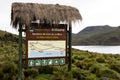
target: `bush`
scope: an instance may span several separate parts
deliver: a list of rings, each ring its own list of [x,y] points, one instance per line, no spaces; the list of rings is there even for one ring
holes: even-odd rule
[[[75,63],[75,59],[72,58],[72,63],[74,64]]]
[[[96,75],[92,74],[88,71],[86,70],[82,70],[78,68],[74,68],[73,70],[72,68],[73,78],[75,78],[77,80],[97,80]]]
[[[86,70],[89,70],[93,65],[94,64],[96,63],[92,62],[88,62],[86,66]]]
[[[105,61],[104,57],[101,56],[101,57],[96,58],[96,61],[99,63],[104,63]]]
[[[90,62],[78,61],[80,62],[76,62],[75,64],[78,68],[86,70],[90,70],[89,69],[94,63],[95,62]]]
[[[110,63],[110,68],[118,72],[119,74],[120,72],[120,63],[112,63],[111,65]]]
[[[108,68],[101,64],[95,64],[90,68],[90,72],[94,74],[96,74],[96,76],[102,79],[104,77],[109,79],[112,78],[110,79],[120,80],[120,78],[119,74],[115,71]]]
[[[120,75],[116,72],[113,70],[106,68],[104,68],[100,70],[99,71],[97,74],[97,76],[103,78],[101,77],[111,78],[116,80],[120,80]]]
[[[80,61],[75,64],[75,65],[81,69],[86,69],[86,64],[87,66],[86,62]]]
[[[53,74],[55,75],[53,76],[52,76],[51,80],[68,80],[68,79],[65,73],[57,72]]]
[[[80,69],[76,68],[72,70],[73,78],[77,78],[75,79],[80,80],[84,77],[84,74],[81,74],[81,73]]]
[[[39,73],[39,74],[44,73],[49,74],[53,74],[53,71],[57,68],[50,66],[43,66],[38,69]]]
[[[101,68],[105,68],[103,67],[99,64],[94,64],[94,65],[89,68],[91,69],[89,69],[91,73],[97,74],[100,70]]]
[[[90,75],[86,76],[84,80],[100,80],[95,76],[97,75],[92,74],[88,74]]]
[[[52,75],[53,75],[51,78],[51,80],[74,80],[72,78],[72,74],[70,70],[68,73],[68,69],[67,66],[61,66],[63,67],[59,66],[55,66],[57,67],[53,67],[54,71]]]
[[[82,55],[78,56],[75,56],[74,59],[80,60],[84,60],[86,57]]]
[[[4,76],[4,73],[2,72],[2,68],[0,68],[0,80],[3,80]]]
[[[2,71],[4,75],[3,80],[16,80],[17,78],[17,74],[15,73],[19,73],[18,72],[17,68],[14,63],[10,63],[6,62],[2,65]]]
[[[24,75],[27,79],[28,77],[35,78],[37,75],[38,77],[38,73],[39,74],[37,70],[33,69],[27,69],[24,71]]]
[[[84,59],[84,62],[91,62],[96,63],[96,58],[88,58]]]

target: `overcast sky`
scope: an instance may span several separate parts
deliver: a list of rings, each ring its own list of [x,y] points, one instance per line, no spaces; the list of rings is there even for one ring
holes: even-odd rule
[[[77,33],[78,32],[84,28],[88,26],[101,25],[109,25],[114,27],[119,26],[120,26],[120,0],[3,0],[2,2],[1,0],[0,7],[0,30],[5,30],[9,32],[16,33],[18,33],[17,30],[13,29],[10,25],[11,5],[13,2],[27,2],[47,4],[59,4],[72,6],[77,8],[81,14],[83,18],[83,21],[81,23],[77,24],[78,23],[74,24],[73,25],[73,33]]]

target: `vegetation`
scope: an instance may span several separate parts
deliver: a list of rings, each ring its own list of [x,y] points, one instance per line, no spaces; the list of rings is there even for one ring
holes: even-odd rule
[[[102,54],[85,51],[78,50],[76,49],[72,49],[72,69],[69,73],[68,70],[67,65],[63,66],[48,66],[33,68],[24,68],[23,66],[22,73],[23,73],[22,76],[23,80],[120,80],[120,55],[118,54]],[[17,42],[13,42],[8,40],[9,41],[0,41],[0,80],[17,80],[18,76],[18,44]],[[25,54],[25,47],[23,44],[23,54]]]
[[[4,31],[1,31],[0,29],[0,41],[3,42],[1,41],[7,42],[8,41],[17,42],[18,44],[18,36],[16,35],[14,35],[8,32]]]
[[[77,34],[73,34],[73,40],[72,44],[75,45],[120,45],[120,27],[111,27],[107,25],[103,26],[91,26],[84,29],[80,32]]]

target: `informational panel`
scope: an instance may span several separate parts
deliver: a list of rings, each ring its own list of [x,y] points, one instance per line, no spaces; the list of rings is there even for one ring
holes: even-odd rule
[[[29,26],[31,27],[27,27],[26,32],[26,42],[27,46],[26,49],[27,59],[26,57],[28,66],[29,67],[41,66],[58,65],[64,65],[66,63],[66,59],[67,55],[66,54],[67,44],[66,46],[67,42],[66,43],[67,39],[67,25],[63,24],[41,24],[33,23]]]

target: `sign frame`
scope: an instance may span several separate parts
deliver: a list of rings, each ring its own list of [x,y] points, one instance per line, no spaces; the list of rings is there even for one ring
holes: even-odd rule
[[[67,62],[67,57],[68,59],[67,54],[67,24],[49,24],[39,23],[41,24],[37,23],[31,23],[31,25],[29,26],[36,26],[31,31],[30,33],[30,28],[31,27],[26,27],[26,57],[27,67],[33,67],[48,66],[55,65],[55,66],[59,65],[61,66],[66,64]],[[34,41],[36,40],[41,41],[45,40],[43,41],[65,41],[65,56],[61,56],[53,57],[55,56],[51,57],[40,57],[42,58],[38,57],[34,58],[29,58],[28,55],[28,41]],[[51,63],[50,61],[52,60],[52,64],[49,63]],[[53,31],[49,31],[51,30],[53,29]],[[50,33],[52,34],[49,34]],[[57,34],[58,33],[60,34]],[[54,35],[56,36],[53,36]]]

